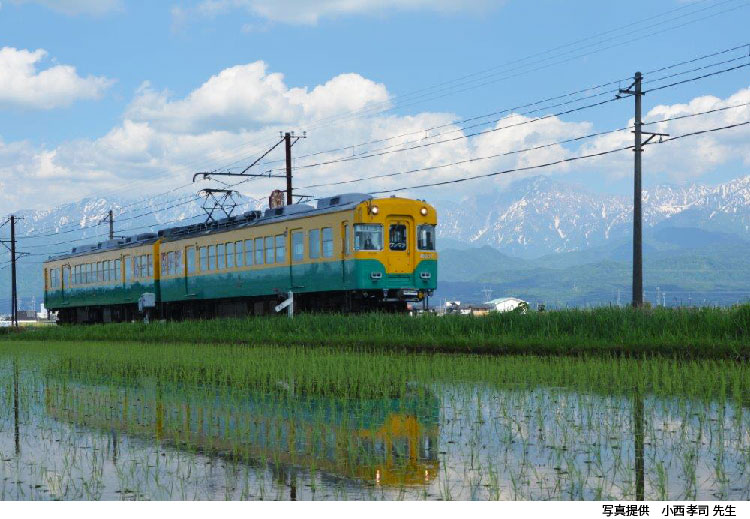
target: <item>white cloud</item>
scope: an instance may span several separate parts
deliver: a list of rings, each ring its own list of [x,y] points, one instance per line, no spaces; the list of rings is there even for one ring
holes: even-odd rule
[[[283,75],[278,73],[267,73],[265,62],[259,61],[227,68],[211,78],[183,99],[172,100],[168,91],[155,92],[147,82],[141,86],[136,97],[127,110],[126,117],[135,121],[147,121],[158,129],[174,132],[201,132],[211,129],[230,130],[259,128],[269,124],[290,124],[303,120],[319,119],[343,111],[352,111],[360,109],[370,102],[388,102],[388,95],[384,85],[375,83],[356,74],[342,74],[310,91],[306,88],[289,88],[285,85]]]
[[[201,16],[214,16],[231,10],[240,9],[246,11],[252,15],[273,22],[312,25],[318,23],[320,19],[351,15],[380,15],[395,11],[407,11],[426,10],[447,13],[453,13],[462,11],[479,12],[496,7],[504,2],[489,0],[465,0],[460,2],[452,0],[289,0],[282,2],[275,0],[204,0],[192,8],[177,7],[173,11],[173,16],[181,21],[190,13]]]
[[[119,189],[122,196],[144,197],[188,183],[196,171],[232,165],[237,169],[248,164],[277,140],[279,130],[308,130],[308,137],[295,145],[295,185],[303,192],[319,196],[338,192],[373,191],[440,181],[520,167],[632,144],[632,135],[628,131],[604,136],[579,145],[556,146],[479,161],[484,156],[556,142],[596,131],[592,122],[571,122],[552,117],[529,123],[529,117],[513,113],[488,127],[503,129],[464,139],[466,132],[450,122],[458,117],[448,113],[419,113],[412,115],[379,114],[356,118],[345,116],[372,104],[387,104],[390,98],[386,87],[356,74],[341,74],[318,86],[296,87],[285,84],[283,75],[271,72],[263,61],[226,68],[181,98],[144,84],[136,93],[121,122],[100,138],[70,141],[53,148],[40,148],[24,142],[0,143],[0,177],[3,183],[0,204],[18,208],[47,206]],[[644,168],[650,176],[670,180],[693,179],[735,159],[750,165],[750,127],[717,133],[661,145],[650,145],[644,155]],[[632,153],[625,152],[595,160],[582,161],[543,170],[531,170],[528,175],[594,172],[612,177],[632,175]],[[750,101],[750,89],[744,89],[726,99],[704,96],[683,104],[656,106],[643,119],[651,121]],[[675,135],[750,119],[748,107],[648,127]],[[427,191],[401,193],[412,196],[443,197],[479,192],[518,177],[514,174]],[[310,168],[303,166],[322,160],[341,159],[373,150],[423,144],[458,136],[446,143]],[[305,190],[306,185],[341,181],[447,164],[470,159],[467,163],[362,182]],[[277,178],[244,183],[239,189],[248,196],[261,199],[280,184]],[[303,154],[373,141],[379,142],[333,153],[303,158]],[[266,159],[280,162],[255,169],[259,171],[282,166],[283,152],[279,147]],[[440,135],[422,129],[440,126]],[[195,192],[192,186],[177,194]]]
[[[42,109],[49,109],[62,106],[66,106],[79,99],[98,99],[113,81],[104,77],[87,76],[81,77],[72,65],[55,65],[43,70],[36,69],[47,53],[43,48],[32,51],[3,46],[0,50],[0,107],[7,106]]]
[[[699,135],[660,144],[656,141],[644,147],[643,164],[651,177],[662,181],[681,182],[694,180],[724,164],[737,161],[750,166],[750,126],[743,126],[735,129]],[[666,133],[673,137],[706,129],[722,127],[750,120],[750,105],[720,111],[696,117],[685,118],[644,126],[644,131]],[[742,104],[750,103],[750,88],[744,88],[725,99],[709,95],[697,97],[685,104],[661,105],[652,108],[643,118],[644,122],[653,122]],[[602,168],[608,176],[622,178],[632,175],[632,153],[625,152],[590,161],[587,166],[593,168]],[[633,145],[633,134],[628,130],[595,139],[581,148],[582,153],[593,153],[615,148]],[[630,119],[627,125],[633,125],[634,120]]]
[[[82,14],[98,16],[117,11],[122,10],[122,4],[121,0],[10,0],[14,3],[18,4],[31,3],[38,4],[68,15],[75,15]]]

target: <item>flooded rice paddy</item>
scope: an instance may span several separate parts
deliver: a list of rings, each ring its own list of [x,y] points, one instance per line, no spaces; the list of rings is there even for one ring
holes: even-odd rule
[[[288,350],[215,349],[213,369],[199,376],[179,357],[195,345],[163,352],[164,346],[0,345],[0,498],[6,500],[89,499],[340,499],[590,499],[750,500],[750,418],[747,367],[730,361],[704,362],[549,359],[530,357],[430,357]],[[227,365],[232,356],[247,356],[245,368]],[[151,363],[147,356],[161,348]]]

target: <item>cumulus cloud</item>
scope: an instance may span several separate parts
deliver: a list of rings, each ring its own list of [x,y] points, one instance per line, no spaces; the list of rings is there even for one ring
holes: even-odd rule
[[[655,142],[646,146],[643,156],[650,175],[664,181],[679,182],[695,180],[723,164],[739,161],[750,166],[750,127],[743,126],[735,129],[700,135],[659,144]],[[646,112],[643,121],[657,123],[644,126],[644,131],[669,134],[673,137],[707,129],[723,127],[750,120],[750,105],[731,108],[696,117],[681,118],[662,123],[658,121],[750,103],[750,88],[744,88],[725,99],[709,95],[697,97],[686,103],[670,105],[659,105]],[[589,162],[588,167],[602,168],[610,177],[621,178],[632,175],[632,153],[620,153]],[[593,153],[633,145],[632,131],[628,130],[600,137],[581,147],[581,153]],[[634,120],[630,119],[628,125],[633,126]]]
[[[82,14],[98,16],[123,9],[121,0],[10,0],[14,3],[19,4],[38,4],[68,15],[75,15]]]
[[[7,106],[40,109],[49,109],[68,105],[79,99],[98,99],[113,82],[109,78],[91,76],[81,77],[72,65],[57,65],[38,71],[38,65],[48,53],[43,48],[33,51],[11,47],[2,47],[0,51],[0,107]]]
[[[44,206],[118,189],[121,196],[147,196],[190,183],[193,172],[230,166],[237,170],[247,165],[278,140],[279,131],[308,130],[308,137],[295,144],[295,184],[301,192],[318,196],[350,191],[371,192],[489,173],[505,169],[531,166],[572,156],[631,145],[633,136],[627,131],[569,145],[555,145],[528,152],[501,155],[506,152],[548,144],[598,131],[591,122],[572,122],[549,116],[536,122],[521,114],[511,114],[484,127],[485,133],[466,139],[468,131],[453,123],[457,114],[424,112],[411,115],[372,114],[367,117],[351,117],[352,113],[374,105],[385,106],[391,97],[385,86],[356,74],[341,74],[317,86],[289,86],[281,74],[269,71],[265,63],[257,62],[224,69],[181,98],[147,84],[138,89],[120,124],[98,138],[70,141],[49,149],[25,143],[5,143],[0,140],[0,179],[23,178],[24,182],[4,182],[0,201],[17,207]],[[735,159],[750,165],[750,129],[744,128],[648,147],[644,156],[649,174],[665,180],[695,178]],[[632,174],[632,152],[531,171],[526,174],[576,174],[587,171],[613,176]],[[647,122],[746,102],[750,102],[750,87],[724,99],[705,95],[687,103],[654,107],[643,117]],[[748,107],[654,125],[648,129],[675,135],[750,119]],[[410,196],[453,197],[484,191],[519,176],[511,175],[435,189],[402,193]],[[260,199],[279,186],[278,178],[243,183],[238,189],[247,196]],[[283,150],[278,147],[255,171],[283,167]],[[305,188],[311,185],[350,180],[399,172],[408,173],[334,186]],[[334,153],[306,156],[319,150],[339,149]],[[198,187],[191,186],[176,194],[195,192]],[[321,161],[333,161],[323,166],[305,167]],[[404,147],[413,148],[406,152],[391,152]],[[349,159],[375,153],[371,158]]]
[[[266,64],[260,60],[253,63],[227,68],[211,78],[183,99],[172,99],[168,91],[155,91],[148,82],[140,87],[134,100],[127,110],[126,118],[136,121],[147,121],[158,129],[174,132],[202,132],[210,129],[231,130],[258,128],[270,124],[283,124],[323,118],[344,111],[355,111],[372,102],[388,103],[388,96],[385,86],[368,80],[357,74],[342,74],[312,89],[286,87],[282,73],[268,73]]]
[[[275,0],[204,0],[191,8],[177,7],[172,11],[176,21],[183,22],[190,14],[202,16],[213,16],[233,10],[241,9],[256,17],[274,22],[311,25],[318,23],[319,19],[350,15],[363,15],[382,14],[394,11],[404,11],[427,10],[448,13],[453,13],[461,11],[478,12],[498,6],[499,2],[488,0],[466,0],[459,2],[451,0],[290,0],[283,2]]]

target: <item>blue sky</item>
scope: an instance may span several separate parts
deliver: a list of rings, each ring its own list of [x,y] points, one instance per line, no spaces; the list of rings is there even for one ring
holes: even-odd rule
[[[749,42],[750,5],[744,0],[597,2],[467,0],[460,3],[440,0],[352,1],[195,0],[191,2],[104,0],[4,0],[0,9],[0,46],[9,58],[0,64],[0,213],[22,208],[48,206],[102,193],[134,197],[189,181],[190,171],[250,160],[283,129],[309,130],[309,137],[294,150],[301,154],[361,142],[526,103]],[[559,124],[504,138],[467,140],[465,147],[441,146],[380,160],[301,171],[313,182],[323,178],[345,179],[448,162],[625,125],[632,114],[632,102],[628,101],[561,117]],[[687,161],[680,151],[653,153],[656,171],[644,183],[693,181],[715,183],[750,173],[749,134],[736,132],[685,149],[703,148],[702,154]],[[679,114],[714,106],[735,94],[734,104],[748,96],[750,67],[655,93],[644,98],[644,113],[661,104],[671,106],[662,113]],[[597,190],[627,193],[629,182],[625,159],[543,171]],[[570,50],[589,55],[499,81],[511,67],[503,64],[581,40],[578,44],[534,58],[549,58]],[[415,102],[399,102],[402,96],[450,80],[494,68],[496,74],[487,85],[462,91],[457,86]],[[489,161],[476,170],[451,170],[386,183],[374,182],[360,185],[365,190],[490,171],[507,165]],[[314,121],[367,106],[370,102],[390,103],[392,111],[318,129]],[[24,58],[30,86],[8,87],[19,72],[19,52],[44,49],[37,59]],[[453,194],[459,196],[487,188],[487,181],[479,181]],[[63,66],[51,81],[33,79],[43,70]],[[588,148],[568,147],[555,150],[560,156],[572,156]],[[316,96],[311,92],[343,74],[350,74]],[[261,182],[247,194],[258,196],[272,187]],[[705,95],[715,99],[674,108]],[[446,197],[434,188],[426,193],[433,198]],[[263,61],[264,68],[236,69]],[[257,97],[243,98],[244,88],[254,91]],[[537,158],[529,157],[514,165],[533,164]],[[713,59],[727,59],[748,51],[740,51]],[[730,112],[750,118],[750,110]],[[631,29],[605,34],[631,23]],[[696,118],[688,129],[702,127]],[[502,188],[506,180],[498,180],[492,186]]]

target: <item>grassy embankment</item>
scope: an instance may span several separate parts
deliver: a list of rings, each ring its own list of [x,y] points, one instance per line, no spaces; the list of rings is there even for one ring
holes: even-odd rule
[[[0,328],[0,346],[4,340],[121,342],[226,344],[330,347],[398,351],[458,353],[567,355],[597,354],[634,356],[653,355],[687,358],[716,358],[745,359],[750,357],[750,305],[731,308],[673,309],[660,308],[637,311],[631,309],[603,308],[592,310],[570,310],[528,314],[508,313],[480,317],[460,316],[425,316],[417,318],[397,315],[374,314],[362,315],[298,315],[292,320],[276,317],[141,324],[131,323],[84,326],[44,327],[14,331]]]

